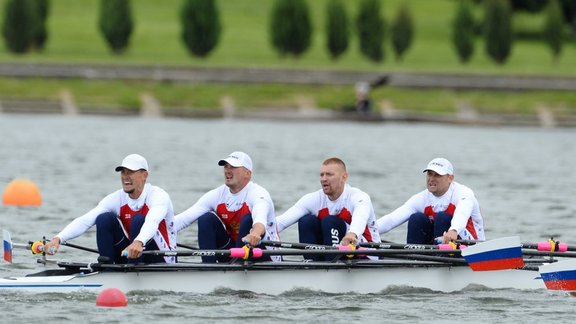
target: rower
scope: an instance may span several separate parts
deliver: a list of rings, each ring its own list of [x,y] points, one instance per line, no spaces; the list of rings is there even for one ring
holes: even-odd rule
[[[175,216],[175,229],[179,232],[198,220],[198,243],[200,249],[227,249],[247,245],[251,247],[259,246],[262,239],[280,241],[276,229],[276,221],[273,202],[269,193],[266,189],[252,181],[253,163],[249,155],[243,152],[237,151],[232,153],[227,157],[218,161],[218,165],[223,166],[224,184],[206,193],[193,205],[181,213]],[[202,256],[202,261],[210,263],[231,261],[228,256]],[[281,256],[272,256],[271,261],[281,261]]]
[[[147,182],[149,168],[145,158],[137,154],[130,154],[124,158],[121,164],[114,169],[119,172],[122,188],[104,197],[97,206],[83,215],[75,219],[45,245],[44,252],[51,255],[58,251],[59,245],[79,236],[95,225],[98,249],[100,256],[106,257],[112,263],[140,262],[151,263],[159,263],[163,262],[172,263],[176,261],[174,256],[163,257],[148,255],[142,256],[142,250],[176,250],[176,232],[173,227],[174,221],[174,212],[170,197],[164,190]]]
[[[278,217],[278,228],[280,232],[298,221],[298,227],[299,239],[301,243],[318,244],[335,246],[339,244],[345,246],[350,245],[355,246],[360,242],[380,242],[380,238],[376,224],[376,219],[370,196],[359,189],[351,186],[346,183],[348,176],[345,163],[337,157],[332,157],[324,161],[320,168],[320,182],[322,189],[306,194],[290,208]],[[316,256],[309,256],[309,258],[316,261],[329,260],[334,256]]]
[[[378,219],[378,227],[381,235],[408,221],[407,244],[422,244],[445,243],[459,239],[468,240],[485,240],[483,221],[478,200],[471,189],[459,183],[454,180],[454,171],[452,163],[444,158],[435,158],[429,162],[423,172],[426,173],[426,182],[427,188],[413,196],[401,206],[392,212]]]

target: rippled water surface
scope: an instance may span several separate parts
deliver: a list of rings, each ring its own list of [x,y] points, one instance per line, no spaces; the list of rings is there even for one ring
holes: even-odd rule
[[[125,155],[137,152],[147,157],[151,169],[149,181],[169,191],[177,212],[184,210],[204,193],[222,183],[222,172],[216,161],[235,150],[247,151],[254,161],[254,181],[269,189],[279,214],[303,195],[319,188],[318,173],[320,164],[326,157],[339,156],[346,162],[350,174],[349,183],[370,193],[378,216],[389,212],[424,187],[423,167],[435,156],[444,156],[454,163],[456,180],[472,187],[481,203],[488,238],[519,235],[523,241],[536,241],[552,237],[571,243],[576,243],[574,153],[575,131],[570,129],[510,128],[473,127],[419,124],[339,123],[164,119],[148,119],[128,117],[74,117],[31,115],[0,115],[0,186],[4,187],[14,178],[32,179],[42,190],[43,204],[40,208],[0,207],[0,228],[10,230],[15,242],[51,237],[72,219],[93,207],[102,197],[120,186],[119,177],[113,170]],[[396,288],[372,295],[334,295],[298,290],[275,296],[224,290],[205,295],[150,292],[130,293],[128,308],[111,309],[96,307],[94,294],[48,294],[0,293],[1,322],[75,322],[81,320],[96,323],[145,322],[348,322],[354,320],[373,322],[437,323],[454,321],[475,323],[539,321],[565,323],[572,322],[576,298],[561,294],[543,291],[487,290],[480,287],[471,287],[463,291],[449,294],[410,288]],[[0,276],[24,274],[40,268],[26,251],[16,251],[15,265],[0,264]],[[64,248],[58,257],[80,261],[93,261],[94,254]],[[196,228],[192,226],[178,236],[181,243],[196,244]],[[94,232],[90,231],[73,242],[86,246],[95,246]],[[403,241],[406,229],[402,226],[383,237],[388,240]],[[296,241],[295,227],[281,233],[284,241]]]

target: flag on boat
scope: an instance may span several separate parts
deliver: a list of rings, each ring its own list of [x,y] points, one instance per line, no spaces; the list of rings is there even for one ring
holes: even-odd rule
[[[462,251],[461,254],[469,265],[474,271],[483,271],[498,270],[520,268],[524,267],[524,262],[522,254],[522,245],[519,237],[506,237],[483,242],[470,246]]]
[[[12,263],[12,246],[10,234],[7,230],[3,230],[3,257],[6,262],[11,263]]]
[[[543,265],[539,267],[539,273],[547,288],[551,290],[555,290],[576,291],[576,260],[565,260],[554,263]]]

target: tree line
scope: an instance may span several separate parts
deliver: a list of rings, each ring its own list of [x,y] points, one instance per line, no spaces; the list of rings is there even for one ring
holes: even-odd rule
[[[462,63],[467,63],[474,54],[478,36],[484,39],[485,53],[497,64],[504,64],[511,53],[514,41],[513,14],[518,11],[545,14],[541,35],[555,59],[559,58],[566,38],[565,29],[568,24],[576,35],[576,1],[570,0],[457,0],[451,27],[454,50]],[[414,18],[407,0],[402,2],[391,22],[386,21],[381,9],[382,0],[358,0],[356,15],[350,14],[343,0],[327,0],[325,11],[325,48],[331,59],[338,60],[349,48],[350,40],[354,33],[358,39],[359,51],[366,59],[379,63],[385,60],[385,43],[389,42],[397,61],[401,61],[412,45],[415,31]],[[49,0],[6,0],[5,5],[2,33],[6,47],[10,52],[20,54],[32,51],[42,51],[48,39],[46,24],[49,13]],[[310,48],[314,30],[307,0],[275,0],[270,14],[269,35],[271,45],[280,56],[300,57]],[[217,0],[182,0],[179,15],[181,27],[180,39],[192,57],[208,57],[219,43],[222,27]],[[130,0],[100,0],[99,15],[99,31],[113,54],[120,55],[129,47],[134,25]],[[482,18],[476,18],[476,11],[482,11]]]

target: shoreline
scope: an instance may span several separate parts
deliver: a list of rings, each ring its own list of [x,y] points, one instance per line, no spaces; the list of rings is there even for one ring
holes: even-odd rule
[[[25,100],[0,100],[0,116],[10,114],[40,114],[70,116],[128,116],[146,118],[165,118],[216,119],[234,120],[239,119],[289,121],[296,122],[353,122],[376,123],[428,123],[479,126],[499,126],[557,128],[576,128],[576,116],[564,116],[560,118],[543,108],[537,115],[515,114],[480,114],[468,111],[460,111],[456,113],[426,113],[385,109],[378,112],[364,113],[301,107],[296,109],[283,108],[276,108],[253,110],[238,110],[233,107],[224,107],[217,109],[197,109],[163,108],[149,104],[145,104],[138,109],[131,109],[108,107],[86,107],[78,108],[73,103],[64,99],[59,102],[55,101]]]
[[[114,80],[186,83],[228,84],[239,83],[249,84],[264,83],[275,83],[309,85],[352,85],[358,82],[367,82],[375,86],[387,86],[399,88],[424,89],[436,88],[453,90],[510,91],[556,90],[561,91],[576,91],[576,77],[524,76],[503,76],[460,74],[401,73],[354,71],[328,71],[254,68],[196,68],[188,67],[83,64],[0,63],[0,76],[15,79],[25,79],[38,78],[45,79]],[[164,107],[149,93],[140,93],[140,106],[131,108],[99,106],[91,107],[76,105],[73,94],[63,88],[54,100],[36,100],[24,98],[0,98],[0,113],[37,113],[75,115],[96,115],[199,118],[250,119],[260,119],[302,121],[402,122],[414,123],[423,122],[466,125],[556,127],[576,127],[576,114],[555,112],[544,105],[531,114],[509,113],[483,114],[461,103],[451,113],[433,113],[394,109],[386,102],[375,102],[376,110],[369,113],[345,112],[334,109],[318,108],[312,103],[301,100],[296,107],[274,107],[267,109],[237,109],[233,98],[221,97],[220,107],[206,108]]]

